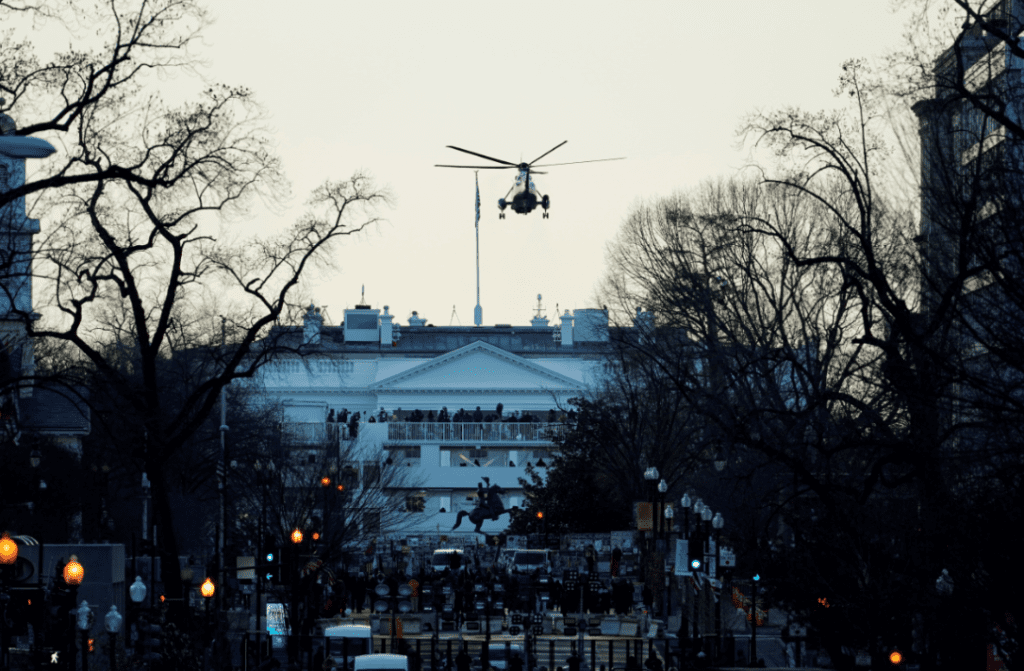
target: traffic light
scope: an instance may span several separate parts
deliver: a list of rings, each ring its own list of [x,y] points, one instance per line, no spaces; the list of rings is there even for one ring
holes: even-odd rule
[[[702,571],[704,558],[703,555],[703,540],[699,537],[689,539],[687,550],[687,562],[688,570],[692,572]]]
[[[265,564],[263,568],[263,576],[266,582],[280,582],[280,557],[276,548],[266,552],[264,558]]]

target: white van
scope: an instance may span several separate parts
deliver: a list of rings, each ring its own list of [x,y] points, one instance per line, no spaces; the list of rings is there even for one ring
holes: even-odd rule
[[[451,569],[452,574],[465,569],[465,558],[462,549],[447,548],[449,549],[439,549],[434,551],[431,564],[433,571],[440,573],[447,569]]]
[[[393,654],[369,654],[356,657],[353,671],[409,671],[408,659],[405,655]]]
[[[550,574],[552,567],[552,554],[550,550],[538,549],[531,550],[516,550],[513,555],[507,569],[507,575],[512,576],[518,574],[531,574],[536,570],[540,569],[543,574]]]
[[[324,631],[325,641],[325,658],[331,658],[338,667],[352,671],[354,662],[357,657],[372,655],[373,647],[371,629],[370,625],[348,624],[326,627]]]

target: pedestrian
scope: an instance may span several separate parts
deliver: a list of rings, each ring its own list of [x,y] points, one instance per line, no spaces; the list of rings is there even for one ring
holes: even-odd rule
[[[464,644],[455,660],[456,667],[457,671],[470,671],[472,661]]]
[[[592,543],[584,549],[584,555],[588,568],[588,573],[593,574],[595,571],[596,555],[596,551]]]
[[[649,671],[663,671],[662,663],[659,657],[652,651],[649,655],[647,659],[644,664],[645,668]]]
[[[483,414],[480,406],[476,406],[476,408],[473,414],[473,421],[479,423],[483,421]]]
[[[621,549],[617,546],[615,546],[612,552],[611,571],[612,577],[618,577],[621,565],[622,553]]]
[[[367,584],[364,573],[360,572],[358,575],[353,592],[354,600],[354,606],[356,613],[361,613],[366,594]]]
[[[575,642],[572,643],[571,656],[567,660],[567,664],[570,671],[580,671],[581,658],[578,656]]]

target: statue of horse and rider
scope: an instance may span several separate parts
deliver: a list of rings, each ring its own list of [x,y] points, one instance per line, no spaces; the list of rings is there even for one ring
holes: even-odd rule
[[[453,530],[459,527],[463,518],[468,515],[470,520],[475,526],[475,532],[488,535],[480,529],[483,521],[488,520],[497,521],[502,514],[510,513],[505,509],[500,496],[505,491],[497,484],[491,485],[488,477],[484,477],[483,481],[487,483],[487,489],[483,487],[482,483],[478,483],[478,504],[471,512],[459,511]]]

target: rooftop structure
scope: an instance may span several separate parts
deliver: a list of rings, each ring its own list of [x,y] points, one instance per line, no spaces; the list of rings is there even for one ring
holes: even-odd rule
[[[309,449],[312,454],[322,445],[337,445],[340,454],[357,454],[364,468],[405,468],[411,487],[402,536],[450,532],[460,511],[471,512],[478,500],[478,484],[485,478],[504,489],[503,504],[507,510],[523,503],[519,482],[528,463],[543,469],[550,460],[553,441],[570,423],[569,400],[590,390],[601,375],[610,345],[608,316],[604,309],[565,311],[554,326],[538,314],[529,325],[434,326],[414,311],[406,324],[396,324],[388,306],[378,309],[363,304],[345,311],[342,325],[326,325],[322,311],[311,304],[300,326],[278,327],[272,335],[302,353],[276,359],[261,369],[258,382],[270,398],[283,404],[285,440],[293,450]],[[494,534],[506,529],[510,520],[507,515],[484,522],[482,531]],[[456,533],[473,535],[473,524],[462,524]],[[350,418],[359,412],[354,432]]]

